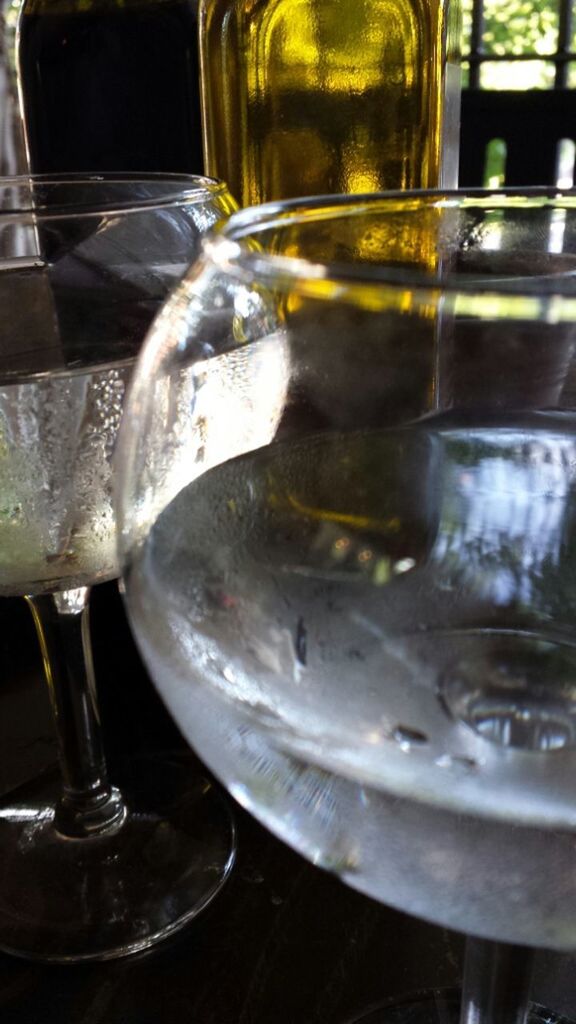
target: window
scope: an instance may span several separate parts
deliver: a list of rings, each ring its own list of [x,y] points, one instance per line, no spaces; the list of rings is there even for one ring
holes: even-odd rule
[[[463,29],[464,85],[474,88],[519,90],[576,87],[576,20],[574,16],[574,0],[463,0]]]
[[[570,188],[574,181],[576,127],[576,0],[460,0],[463,4],[463,75],[462,129],[460,153],[460,186],[489,186],[555,185]]]

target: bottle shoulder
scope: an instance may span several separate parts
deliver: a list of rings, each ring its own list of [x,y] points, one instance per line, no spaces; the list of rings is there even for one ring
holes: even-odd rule
[[[432,23],[457,4],[458,0],[354,0],[353,4],[343,5],[341,0],[199,0],[199,10],[204,23],[226,33],[233,26],[239,31],[272,30],[281,26],[283,31],[287,26],[291,36],[305,29],[306,23],[314,23],[316,31],[324,35],[345,39],[349,35],[357,37],[369,28],[371,35],[385,35],[398,17],[410,17],[418,20],[421,25]]]

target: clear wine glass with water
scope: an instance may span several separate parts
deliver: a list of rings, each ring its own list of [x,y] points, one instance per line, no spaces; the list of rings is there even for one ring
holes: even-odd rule
[[[186,737],[241,804],[306,857],[377,900],[470,935],[461,1017],[465,1024],[522,1022],[527,1011],[531,948],[576,949],[576,198],[536,190],[520,194],[429,193],[299,200],[240,212],[205,242],[200,258],[154,325],[135,376],[121,437],[119,506],[127,606],[139,645],[160,693]],[[458,1002],[411,999],[367,1016],[371,1022],[453,1019]],[[532,1006],[533,1020],[550,1015]]]
[[[177,930],[209,902],[226,878],[233,859],[233,828],[228,811],[213,787],[186,764],[154,762],[131,791],[119,791],[108,778],[101,737],[90,645],[88,606],[91,585],[118,576],[115,517],[112,502],[112,464],[124,398],[136,354],[154,316],[197,253],[202,232],[229,214],[234,206],[224,185],[204,178],[144,175],[2,179],[0,194],[0,595],[25,595],[37,626],[56,724],[63,781],[42,777],[6,797],[0,807],[0,947],[29,957],[64,961],[114,957],[144,949]]]

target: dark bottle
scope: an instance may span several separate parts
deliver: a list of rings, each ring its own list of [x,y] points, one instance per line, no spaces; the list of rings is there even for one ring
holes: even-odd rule
[[[21,85],[31,170],[37,172],[149,171],[203,173],[200,113],[197,32],[197,0],[24,0],[20,24],[17,70]]]

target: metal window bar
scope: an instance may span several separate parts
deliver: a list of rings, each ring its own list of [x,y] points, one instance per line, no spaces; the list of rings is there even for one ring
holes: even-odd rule
[[[570,52],[570,45],[572,36],[573,18],[573,10],[571,0],[561,0],[559,14],[559,26],[558,51],[556,55],[555,82],[555,88],[563,88],[567,87],[568,81],[568,67],[570,60],[574,59],[574,54]]]

